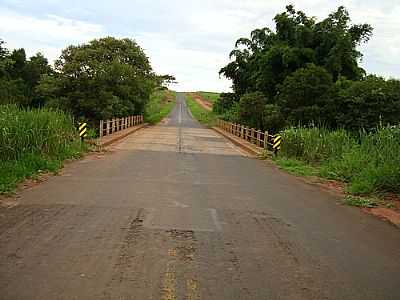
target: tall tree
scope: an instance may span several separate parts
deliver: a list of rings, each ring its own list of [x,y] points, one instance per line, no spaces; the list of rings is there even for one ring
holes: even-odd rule
[[[52,103],[71,111],[76,117],[83,117],[93,120],[105,119],[117,116],[123,116],[143,112],[144,106],[148,100],[151,92],[157,82],[147,57],[140,46],[135,41],[128,39],[118,39],[111,37],[92,40],[88,43],[77,46],[70,46],[63,50],[61,55],[55,64],[56,73],[54,77],[44,77],[39,88],[42,95],[50,97]]]
[[[264,128],[278,128],[276,122],[284,116],[289,122],[298,123],[320,122],[331,125],[336,124],[332,114],[332,108],[337,109],[331,99],[336,99],[334,85],[337,80],[361,80],[365,75],[365,71],[358,65],[363,55],[356,49],[360,44],[368,41],[372,34],[372,27],[367,24],[353,25],[346,9],[342,6],[319,23],[316,18],[307,16],[304,12],[295,10],[294,6],[289,5],[284,12],[277,14],[274,18],[276,31],[266,28],[253,30],[249,38],[239,38],[230,54],[231,62],[221,69],[220,73],[232,81],[232,87],[236,98],[245,99],[240,101],[239,112],[242,121],[249,125],[262,124]],[[222,114],[230,116],[225,112],[231,108],[225,106],[227,102],[222,105],[215,104],[220,109]],[[264,94],[265,110],[260,108],[262,98],[258,93]],[[263,115],[260,111],[273,114],[273,118]],[[254,106],[254,100],[257,104],[257,111],[245,105]],[[255,97],[252,101],[248,96]]]

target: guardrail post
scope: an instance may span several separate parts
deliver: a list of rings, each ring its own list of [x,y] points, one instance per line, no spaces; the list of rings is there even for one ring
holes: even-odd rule
[[[267,149],[268,147],[268,131],[265,131],[264,134],[264,149]]]
[[[100,120],[99,131],[99,137],[102,138],[103,136],[103,120]]]
[[[259,129],[257,132],[257,146],[260,146],[261,142],[260,141],[261,135]]]

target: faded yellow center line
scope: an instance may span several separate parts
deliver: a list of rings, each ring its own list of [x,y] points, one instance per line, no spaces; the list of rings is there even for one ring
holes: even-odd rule
[[[189,300],[195,300],[200,299],[199,295],[198,294],[198,284],[197,280],[191,279],[187,279],[186,282],[186,299]]]
[[[174,259],[168,262],[167,265],[162,282],[162,291],[161,300],[174,300],[178,299],[176,290],[177,288],[176,269],[175,271],[176,263],[176,259],[178,256],[177,249],[168,249],[168,256]],[[190,278],[186,280],[186,291],[185,300],[199,300],[200,298],[198,292],[198,287],[199,285],[197,280]]]
[[[177,299],[176,292],[176,279],[175,272],[173,264],[173,262],[168,262],[166,271],[164,274],[163,282],[162,284],[163,286],[161,299],[164,300],[175,300]]]

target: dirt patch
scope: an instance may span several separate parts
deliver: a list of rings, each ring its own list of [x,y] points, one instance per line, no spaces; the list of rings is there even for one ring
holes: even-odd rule
[[[393,224],[400,228],[400,213],[392,209],[388,208],[378,207],[379,208],[362,209],[365,211],[382,219],[388,221]]]
[[[213,106],[212,103],[209,102],[199,95],[195,93],[189,93],[190,96],[201,106],[205,109],[209,111],[211,111]]]

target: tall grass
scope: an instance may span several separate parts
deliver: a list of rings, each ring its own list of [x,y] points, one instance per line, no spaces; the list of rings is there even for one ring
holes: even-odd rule
[[[79,156],[84,149],[73,123],[72,118],[68,115],[60,111],[54,111],[46,109],[33,109],[29,110],[21,109],[14,105],[0,105],[0,192],[6,192],[15,188],[16,184],[25,178],[35,175],[40,170],[44,170],[55,171],[62,165],[62,161],[68,158]]]
[[[194,118],[202,124],[211,127],[216,125],[217,119],[217,115],[212,111],[207,110],[196,102],[190,94],[186,93],[186,103]]]
[[[353,135],[343,130],[330,131],[323,128],[294,128],[283,131],[283,141],[280,155],[287,158],[299,160],[319,167],[320,175],[324,177],[343,180],[349,183],[349,191],[358,194],[368,193],[382,191],[400,192],[400,128],[379,128],[376,132],[370,133],[361,132],[357,135]]]
[[[153,92],[148,103],[146,105],[144,117],[146,122],[151,124],[155,124],[159,122],[170,113],[175,104],[176,96],[176,92],[167,90],[158,90]]]

